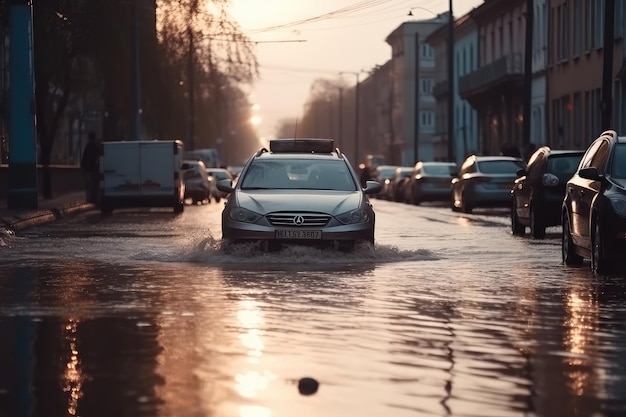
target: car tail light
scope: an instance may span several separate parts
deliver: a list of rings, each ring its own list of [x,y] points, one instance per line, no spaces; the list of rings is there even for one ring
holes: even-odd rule
[[[549,186],[553,187],[558,185],[559,183],[559,179],[558,177],[554,175],[549,173],[544,173],[542,179],[542,184],[545,186]]]

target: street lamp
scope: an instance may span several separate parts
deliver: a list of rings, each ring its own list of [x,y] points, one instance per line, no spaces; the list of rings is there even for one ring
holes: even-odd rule
[[[409,16],[413,16],[413,15],[412,11],[416,9],[422,10],[430,13],[434,15],[434,16],[438,16],[436,13],[426,8],[418,6],[416,6],[410,8],[408,13],[406,14]]]

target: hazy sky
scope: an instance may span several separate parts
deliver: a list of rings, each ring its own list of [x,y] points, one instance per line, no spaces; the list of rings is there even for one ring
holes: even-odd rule
[[[257,113],[261,121],[257,128],[260,136],[269,139],[273,137],[275,127],[280,119],[300,117],[309,94],[310,86],[315,79],[321,78],[336,79],[340,72],[366,71],[378,65],[382,65],[391,58],[391,49],[384,39],[404,21],[428,19],[448,10],[449,0],[231,0],[230,14],[253,41],[272,41],[256,44],[255,52],[260,65],[260,79],[250,88],[251,102],[258,105]],[[458,18],[481,4],[483,0],[453,0],[453,14]],[[352,84],[357,81],[355,74],[344,74],[346,81]],[[306,42],[283,42],[302,39]],[[407,15],[412,7],[413,17]],[[364,72],[359,80],[367,78]]]

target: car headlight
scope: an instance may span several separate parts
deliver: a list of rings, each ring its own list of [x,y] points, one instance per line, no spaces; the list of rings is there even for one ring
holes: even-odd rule
[[[240,207],[236,207],[230,210],[229,215],[230,219],[235,221],[249,223],[253,223],[257,221],[261,218],[261,215],[250,210]]]
[[[614,198],[609,198],[609,200],[615,213],[622,217],[626,217],[626,200],[622,198],[616,197],[612,197]]]
[[[350,224],[363,223],[369,221],[369,216],[367,212],[363,209],[359,208],[345,213],[343,213],[335,217],[343,224]]]

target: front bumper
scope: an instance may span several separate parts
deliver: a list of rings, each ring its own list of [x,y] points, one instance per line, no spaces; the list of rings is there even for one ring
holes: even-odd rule
[[[368,222],[346,225],[329,226],[318,228],[314,227],[298,228],[286,228],[239,222],[222,218],[222,235],[223,239],[232,241],[265,240],[288,242],[304,242],[314,244],[317,242],[340,241],[359,241],[364,240],[373,242],[374,238],[374,222]],[[276,230],[321,230],[321,239],[316,239],[299,240],[297,239],[280,239],[276,237]]]

